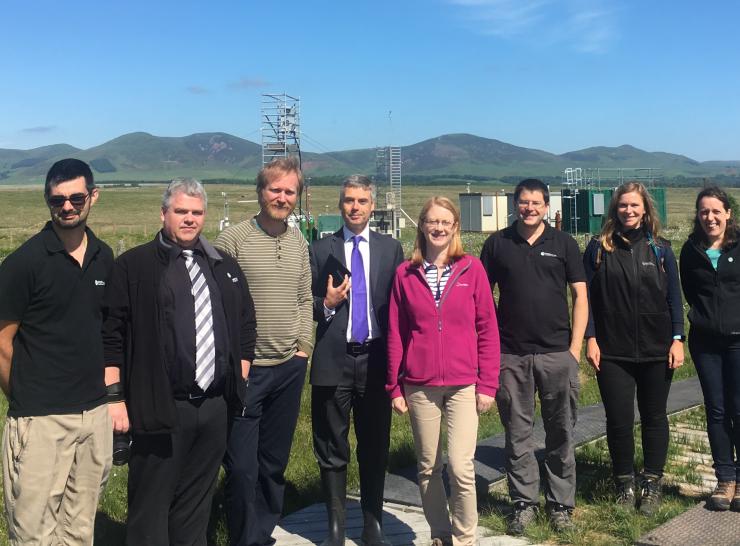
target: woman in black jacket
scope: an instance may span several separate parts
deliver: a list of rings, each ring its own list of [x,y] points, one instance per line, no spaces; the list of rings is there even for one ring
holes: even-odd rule
[[[701,191],[696,200],[696,214],[693,231],[681,251],[681,279],[685,296],[690,306],[688,317],[691,324],[689,348],[699,376],[704,396],[708,434],[718,483],[708,503],[716,510],[740,510],[740,423],[740,248],[738,244],[739,233],[731,213],[730,203],[727,194],[718,187],[710,187]]]
[[[652,514],[661,503],[661,483],[667,452],[669,433],[666,404],[674,369],[683,364],[683,312],[676,259],[667,240],[658,237],[659,221],[652,200],[644,185],[629,181],[615,190],[600,237],[592,239],[584,254],[584,263],[588,281],[591,312],[587,329],[587,358],[596,371],[607,420],[607,440],[612,463],[618,503],[632,506],[636,502],[634,486],[634,400],[636,391],[642,426],[644,469],[641,479],[640,512]]]

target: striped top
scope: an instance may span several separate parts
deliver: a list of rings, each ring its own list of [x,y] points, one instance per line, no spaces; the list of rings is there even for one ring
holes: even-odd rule
[[[430,288],[435,301],[438,305],[447,282],[451,273],[451,264],[446,264],[442,271],[441,277],[438,273],[438,269],[435,264],[431,264],[424,260],[423,264],[426,280]]]
[[[256,310],[257,332],[254,366],[270,366],[280,364],[292,358],[297,351],[302,351],[310,356],[313,349],[313,330],[311,276],[307,244],[299,229],[288,226],[286,232],[276,237],[269,236],[258,225],[253,218],[230,227],[219,234],[214,243],[216,247],[236,259],[246,277]]]

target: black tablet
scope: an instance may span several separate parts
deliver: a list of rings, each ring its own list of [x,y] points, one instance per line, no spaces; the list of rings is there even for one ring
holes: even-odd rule
[[[332,254],[330,254],[324,266],[324,278],[327,279],[330,274],[332,277],[332,283],[334,287],[340,286],[344,280],[344,276],[351,277],[351,271]]]

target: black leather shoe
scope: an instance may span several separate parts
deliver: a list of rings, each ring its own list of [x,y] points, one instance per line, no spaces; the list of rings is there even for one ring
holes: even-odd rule
[[[338,471],[329,471],[321,470],[321,476],[322,488],[325,496],[328,516],[328,536],[321,544],[321,546],[345,546],[345,513],[346,491],[346,470]]]

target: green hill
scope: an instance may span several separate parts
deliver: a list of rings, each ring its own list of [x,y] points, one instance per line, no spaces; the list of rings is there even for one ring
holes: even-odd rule
[[[51,164],[58,159],[74,156],[91,163],[98,181],[164,181],[179,176],[192,176],[204,179],[252,179],[261,165],[261,149],[258,144],[226,133],[200,133],[182,137],[160,137],[142,132],[123,135],[100,145],[84,150],[61,144],[26,150],[0,149],[0,183],[11,184],[40,183]],[[719,175],[736,176],[740,170],[740,161],[714,161],[701,163],[685,156],[661,152],[649,152],[627,145],[616,147],[593,147],[557,155],[545,151],[517,146],[496,140],[468,134],[448,134],[402,147],[403,172],[405,176],[429,178],[470,176],[496,178],[507,176],[541,176],[558,177],[566,167],[599,168],[660,168],[669,176],[697,177]],[[343,176],[355,172],[375,174],[375,148],[320,153],[304,152],[302,158],[306,176]]]

